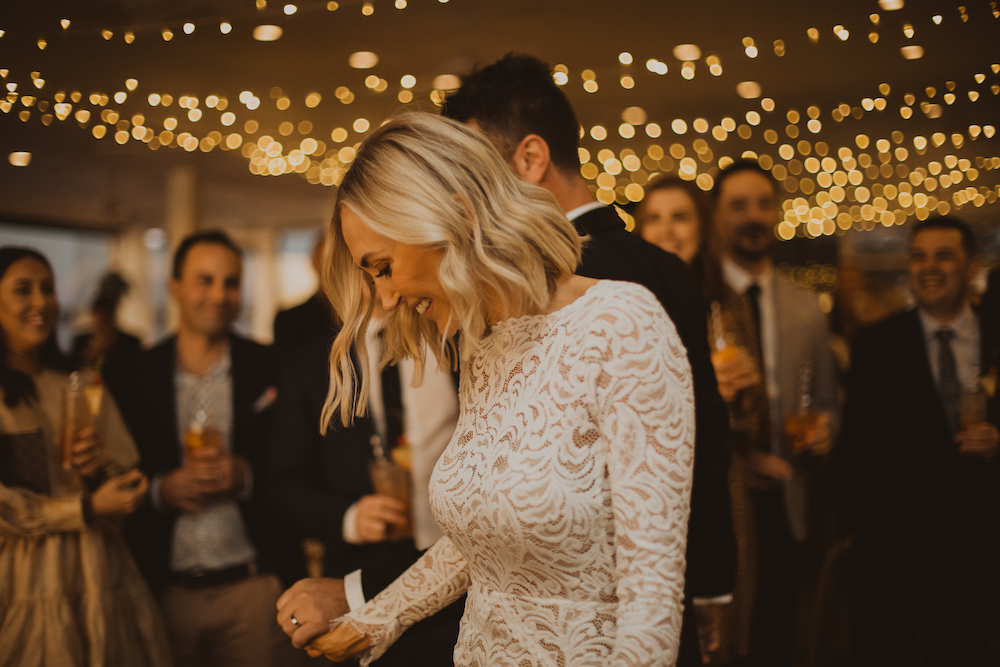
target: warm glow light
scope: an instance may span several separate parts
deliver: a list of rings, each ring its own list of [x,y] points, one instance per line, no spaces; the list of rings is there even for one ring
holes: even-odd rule
[[[195,24],[188,22],[183,25],[183,29],[184,33],[189,35],[193,33],[195,29]]]
[[[924,48],[918,45],[910,45],[901,47],[901,52],[904,58],[911,60],[916,60],[922,58],[924,54]]]
[[[266,24],[255,26],[253,33],[253,38],[258,41],[266,42],[279,40],[283,33],[283,29],[279,26]]]
[[[904,0],[879,0],[879,5],[883,10],[888,11],[892,11],[901,9],[904,5]]]
[[[633,62],[633,58],[631,54],[627,52],[623,52],[619,54],[619,62],[623,65],[631,65]]]
[[[701,50],[697,45],[691,44],[683,44],[675,46],[673,50],[673,54],[675,58],[681,61],[694,61],[701,58]]]
[[[760,97],[763,92],[759,83],[754,81],[744,81],[737,84],[736,89],[737,92],[740,97],[746,99],[756,99]]]
[[[622,113],[621,117],[624,122],[634,125],[641,125],[646,123],[648,116],[647,112],[641,107],[634,106],[626,108]]]
[[[286,4],[283,9],[284,14],[289,16],[295,14],[297,11],[297,6],[293,4]]]
[[[10,164],[16,167],[25,167],[29,165],[31,160],[32,154],[29,152],[19,152],[11,152],[8,158]]]
[[[232,25],[228,22],[220,22],[220,32],[223,34],[229,34],[232,30]]]
[[[414,87],[416,83],[416,78],[411,75],[405,75],[400,79],[400,84],[403,88],[410,89]]]
[[[435,77],[432,84],[434,89],[447,91],[452,90],[457,90],[461,85],[461,81],[458,76],[450,74],[443,74]]]
[[[357,118],[353,124],[353,128],[356,133],[363,133],[368,131],[370,127],[370,123],[367,119],[363,118]]]
[[[361,51],[350,54],[348,61],[350,67],[357,69],[369,69],[376,66],[379,61],[379,57],[374,52],[366,51]]]

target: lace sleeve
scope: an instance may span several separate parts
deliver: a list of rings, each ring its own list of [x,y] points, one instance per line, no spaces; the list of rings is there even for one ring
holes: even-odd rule
[[[605,361],[597,386],[597,420],[609,443],[608,468],[614,521],[618,603],[616,640],[610,665],[674,665],[680,637],[686,539],[693,466],[694,416],[692,379],[685,351],[672,323],[650,294],[639,302],[639,313],[623,306],[608,318],[600,334],[607,342]]]
[[[368,636],[371,642],[371,648],[359,657],[363,667],[378,659],[399,637],[404,631],[416,622],[432,615],[458,599],[465,593],[469,585],[468,567],[466,561],[448,538],[444,537],[439,540],[402,575],[365,605],[332,622],[331,629],[335,628],[341,623],[346,623]]]

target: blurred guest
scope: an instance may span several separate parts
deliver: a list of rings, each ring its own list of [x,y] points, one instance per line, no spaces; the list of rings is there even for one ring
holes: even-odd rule
[[[93,368],[99,371],[105,362],[120,356],[128,356],[141,351],[141,343],[138,338],[121,330],[118,325],[117,314],[121,300],[128,291],[129,285],[118,273],[110,272],[102,278],[97,294],[91,306],[91,332],[79,335],[74,338],[72,348],[72,357],[82,366]]]
[[[684,344],[693,373],[696,408],[696,463],[687,547],[685,620],[680,651],[680,664],[700,664],[701,660],[690,598],[731,595],[736,564],[727,480],[730,455],[726,439],[728,420],[710,358],[702,299],[689,271],[678,258],[647,243],[627,231],[615,208],[596,202],[579,170],[579,122],[562,89],[554,83],[549,66],[532,56],[513,53],[465,78],[459,90],[447,98],[442,114],[483,131],[512,168],[523,179],[549,190],[579,233],[589,235],[577,273],[582,276],[635,282],[651,290],[672,319]]]
[[[361,603],[375,595],[442,535],[430,510],[428,488],[434,464],[451,439],[458,417],[457,378],[431,361],[419,386],[413,386],[414,362],[408,358],[379,372],[385,314],[377,303],[367,338],[369,384],[369,416],[320,434],[318,427],[330,383],[329,342],[315,337],[284,357],[274,427],[271,492],[276,509],[303,536],[320,540],[325,547],[324,578],[301,581],[286,595],[294,597],[308,591],[331,602],[351,600]],[[378,664],[423,667],[451,665],[463,604],[459,602],[411,629],[379,659]],[[297,617],[296,645],[301,647],[315,634],[326,633],[329,620],[347,612],[347,605],[312,617],[303,603],[295,602]],[[407,469],[413,480],[401,489],[375,489],[368,465],[388,453],[393,461],[378,463],[398,473]]]
[[[273,326],[275,348],[280,352],[293,352],[301,347],[309,345],[314,337],[321,339],[328,350],[335,334],[332,308],[320,287],[305,301],[291,308],[277,312]],[[321,231],[317,236],[311,256],[311,263],[318,276],[324,246],[324,235]]]
[[[276,371],[270,349],[231,332],[240,305],[242,262],[240,250],[220,231],[195,232],[182,241],[174,256],[169,291],[179,311],[178,334],[128,362],[107,366],[105,376],[142,453],[142,468],[150,477],[151,507],[126,525],[131,546],[146,576],[159,594],[177,662],[181,665],[272,665],[296,657],[273,623],[273,608],[283,586],[276,573],[291,581],[303,572],[293,537],[280,530],[263,501]]]
[[[969,303],[971,283],[978,270],[975,239],[967,224],[955,218],[941,217],[914,224],[909,249],[909,282],[917,307],[859,331],[855,343],[837,465],[845,518],[854,535],[851,558],[852,655],[856,665],[984,665],[989,632],[996,628],[998,583],[1000,496],[997,456],[1000,403],[994,393],[1000,350],[1000,330],[991,314],[974,312]],[[923,648],[924,662],[916,662],[915,648]]]
[[[710,345],[720,391],[730,410],[730,440],[735,454],[728,474],[737,551],[737,575],[733,595],[729,597],[694,600],[699,632],[699,642],[703,661],[724,664],[748,655],[757,564],[755,519],[751,489],[754,485],[751,460],[767,455],[762,452],[769,436],[769,419],[767,399],[760,370],[756,329],[746,301],[724,282],[722,273],[720,240],[704,193],[691,182],[675,178],[661,178],[646,186],[645,196],[636,211],[636,231],[642,238],[676,255],[692,268],[706,302]]]
[[[746,299],[755,322],[771,413],[771,440],[766,454],[752,458],[753,473],[766,487],[755,493],[759,552],[759,572],[751,650],[755,662],[772,667],[790,664],[805,542],[808,532],[807,494],[809,489],[809,469],[831,449],[833,429],[838,412],[837,376],[825,318],[811,292],[776,278],[771,254],[781,211],[777,188],[770,173],[751,161],[739,161],[719,172],[713,192],[716,222],[724,240],[723,274],[728,284]]]
[[[106,667],[128,665],[157,667],[170,665],[168,643],[154,599],[131,558],[119,530],[120,519],[140,506],[148,489],[145,476],[136,468],[137,451],[112,399],[103,395],[96,413],[67,425],[64,396],[70,393],[72,363],[57,348],[54,332],[58,311],[52,269],[47,259],[32,249],[8,246],[0,248],[0,529],[0,664],[24,667]]]

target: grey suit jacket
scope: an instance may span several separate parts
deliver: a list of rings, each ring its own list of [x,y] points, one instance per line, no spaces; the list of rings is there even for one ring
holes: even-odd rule
[[[830,413],[834,438],[839,424],[839,399],[836,367],[829,343],[829,334],[826,320],[812,292],[775,277],[774,284],[775,314],[778,326],[775,348],[779,396],[772,398],[772,417],[776,431],[783,432],[783,416],[797,412],[797,391],[801,370],[806,364],[810,364],[812,371],[811,393],[813,409]],[[793,479],[784,483],[785,506],[792,534],[797,541],[803,541],[807,535],[807,521],[808,455],[796,455],[780,447],[777,453],[792,462],[796,473]]]

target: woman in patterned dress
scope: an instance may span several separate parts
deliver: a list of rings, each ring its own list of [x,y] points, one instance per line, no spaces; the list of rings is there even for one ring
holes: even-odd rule
[[[45,257],[30,248],[0,247],[0,664],[22,667],[169,667],[169,648],[156,605],[119,532],[119,521],[142,503],[147,487],[146,478],[135,468],[139,457],[112,399],[104,395],[92,426],[78,431],[65,467],[61,447],[63,393],[70,384],[70,362],[57,348],[54,331],[58,310],[51,267]]]
[[[676,659],[683,591],[684,559],[693,455],[693,402],[690,369],[674,326],[652,294],[636,284],[587,279],[573,274],[581,253],[581,239],[545,189],[518,180],[489,142],[476,131],[440,117],[414,113],[389,122],[364,142],[339,190],[324,263],[324,285],[344,326],[331,351],[331,389],[323,420],[346,423],[366,410],[367,376],[357,376],[349,354],[355,344],[361,356],[374,297],[389,313],[384,364],[410,355],[421,365],[423,348],[460,367],[461,416],[452,441],[437,463],[430,485],[431,506],[445,535],[418,562],[368,604],[331,623],[331,632],[312,641],[311,649],[338,660],[359,654],[364,665],[376,659],[409,626],[468,592],[455,658],[456,666],[674,665]],[[279,611],[279,623],[289,624],[293,609]]]

